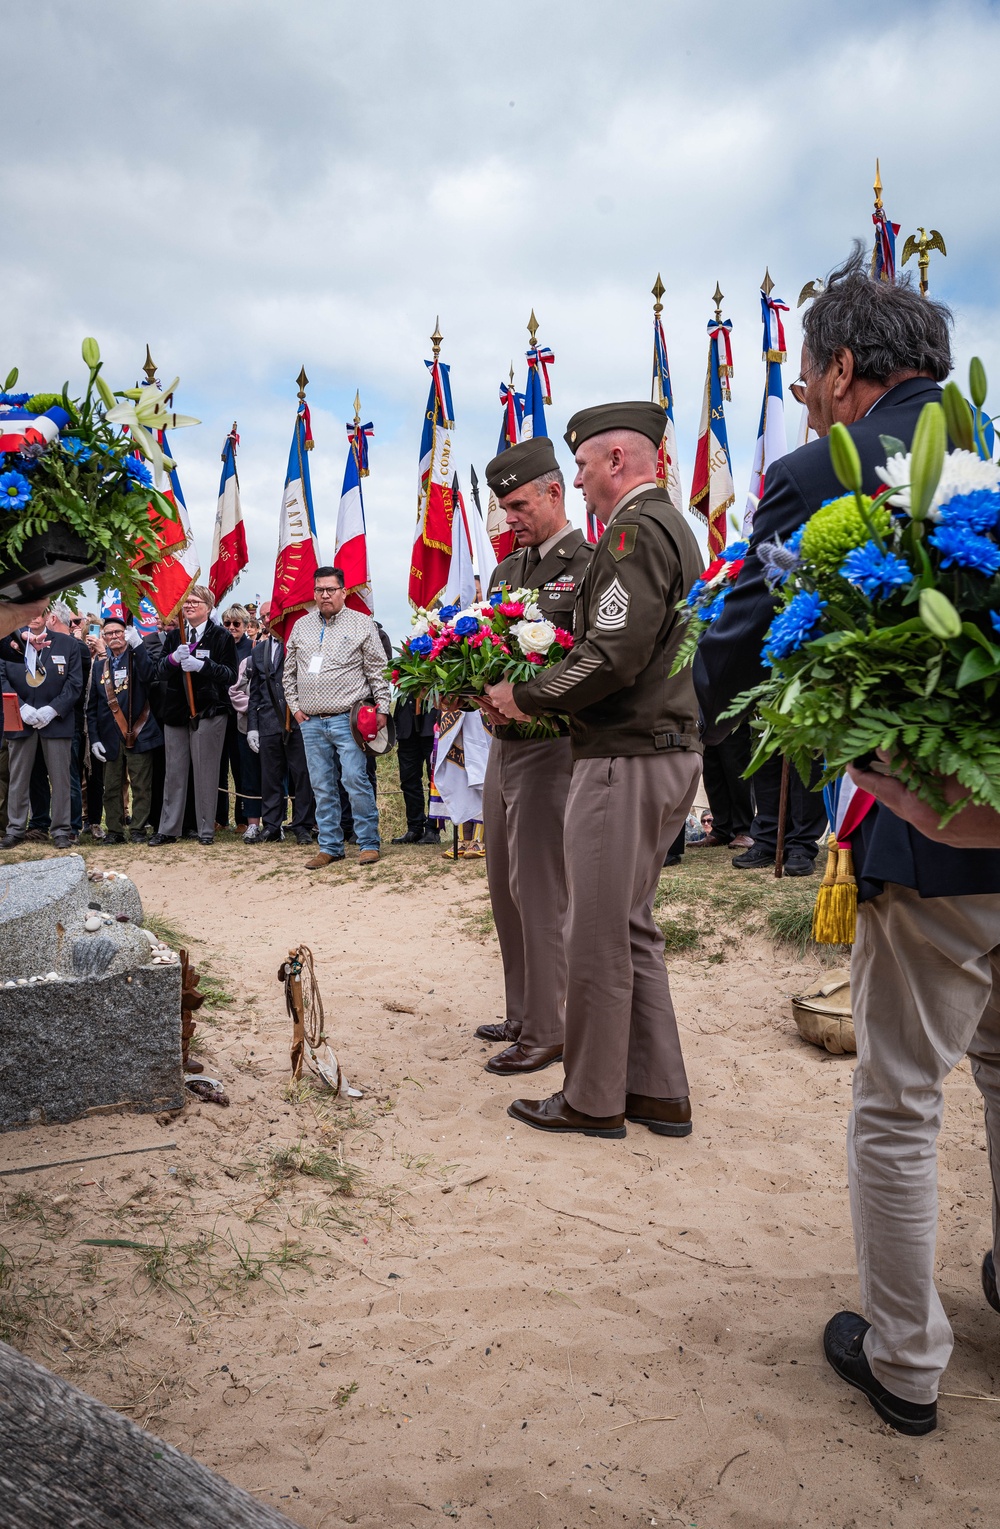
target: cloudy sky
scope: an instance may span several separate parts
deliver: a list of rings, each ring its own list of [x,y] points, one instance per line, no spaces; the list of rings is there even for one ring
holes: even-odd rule
[[[183,486],[207,572],[223,439],[235,417],[243,440],[238,464],[252,561],[237,594],[269,595],[299,366],[306,366],[316,446],[311,463],[321,551],[330,557],[355,390],[375,428],[365,499],[378,615],[397,636],[403,625],[429,337],[439,314],[457,416],[455,451],[464,482],[493,455],[501,416],[496,392],[512,361],[522,387],[529,310],[556,356],[550,429],[569,472],[560,429],[573,409],[612,398],[649,396],[652,282],[661,271],[683,478],[689,485],[706,363],[705,328],[717,279],[732,321],[736,371],[728,419],[738,499],[746,493],[762,384],[758,288],[766,266],[791,309],[789,379],[797,373],[796,297],[803,283],[834,265],[856,235],[870,241],[874,157],[880,155],[887,210],[906,236],[920,223],[944,233],[949,257],[932,265],[931,289],[955,308],[958,375],[979,352],[1000,390],[1000,207],[989,191],[991,145],[1000,141],[1000,12],[989,0],[906,0],[905,4],[643,0],[544,0],[527,10],[471,4],[429,10],[408,0],[238,0],[175,0],[171,7],[8,0],[3,8],[5,137],[2,189],[0,372],[18,364],[23,385],[40,389],[81,383],[80,338],[98,337],[113,387],[135,383],[148,341],[163,378],[182,377],[175,405],[203,422],[173,438]],[[582,523],[580,496],[570,492],[570,517]]]

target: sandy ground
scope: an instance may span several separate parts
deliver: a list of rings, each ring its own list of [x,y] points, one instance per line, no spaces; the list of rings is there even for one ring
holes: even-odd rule
[[[0,1334],[307,1526],[503,1525],[505,1529],[678,1524],[705,1529],[759,1526],[984,1526],[1000,1522],[994,1429],[999,1389],[1000,1327],[980,1295],[978,1265],[990,1239],[981,1107],[966,1066],[950,1077],[941,1158],[940,1292],[958,1335],[937,1434],[919,1442],[897,1437],[824,1365],[819,1338],[828,1315],[858,1302],[845,1182],[844,1132],[852,1066],[798,1040],[786,1001],[818,968],[734,928],[713,959],[671,958],[672,983],[692,1080],[696,1134],[676,1143],[633,1126],[624,1142],[542,1137],[506,1117],[510,1097],[550,1093],[562,1079],[558,1067],[519,1084],[487,1076],[474,1025],[501,1015],[500,959],[486,925],[482,866],[445,864],[435,850],[391,850],[370,874],[351,863],[317,878],[302,870],[302,850],[225,846],[88,852],[90,861],[130,871],[149,909],[175,921],[235,1000],[201,1027],[207,1070],[223,1079],[233,1107],[192,1103],[177,1120],[119,1116],[3,1136],[0,1163],[21,1164],[145,1144],[176,1148],[0,1180]],[[288,1096],[288,1027],[276,968],[291,945],[312,947],[335,1050],[367,1097],[357,1105]],[[83,1238],[132,1239],[141,1249],[91,1248]],[[321,1163],[353,1191],[293,1167]]]

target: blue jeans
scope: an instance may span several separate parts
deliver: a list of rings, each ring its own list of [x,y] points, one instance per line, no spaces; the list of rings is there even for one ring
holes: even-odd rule
[[[337,856],[344,855],[344,838],[338,785],[341,777],[350,800],[360,850],[378,850],[380,846],[376,800],[366,770],[366,756],[352,736],[348,714],[309,717],[300,725],[307,765],[315,800],[316,818],[319,830],[318,847],[321,852]]]

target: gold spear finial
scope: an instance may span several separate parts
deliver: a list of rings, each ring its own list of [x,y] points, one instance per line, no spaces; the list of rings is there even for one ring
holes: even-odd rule
[[[769,274],[769,268],[765,268],[765,275],[761,284],[761,289],[764,293],[766,297],[769,297],[774,288],[774,284]]]
[[[149,345],[147,342],[145,362],[142,369],[147,379],[147,385],[151,386],[155,384],[157,368],[152,359]]]
[[[905,265],[911,256],[916,252],[918,259],[920,292],[925,298],[928,294],[928,274],[930,251],[936,250],[946,257],[947,252],[944,240],[939,231],[932,229],[929,235],[924,227],[918,226],[917,235],[909,235],[904,244],[901,264]]]
[[[432,350],[433,358],[435,362],[439,359],[440,352],[443,336],[440,330],[440,320],[438,315],[436,318],[434,331],[430,337],[432,345]]]
[[[661,314],[663,306],[662,299],[665,289],[659,272],[655,282],[651,290],[654,300],[654,314],[657,318]]]
[[[298,399],[300,404],[305,402],[305,390],[309,380],[306,374],[303,365],[296,380],[298,388]]]
[[[355,396],[354,405],[354,424],[356,429],[360,423],[360,394],[358,389]]]
[[[881,179],[879,161],[877,157],[876,162],[876,173],[873,188],[875,199],[875,208],[877,212],[883,209],[882,196],[883,184]]]
[[[534,311],[532,307],[532,309],[527,325],[530,347],[535,348],[537,344],[537,332],[539,324]]]
[[[716,307],[715,316],[716,323],[721,322],[722,316],[722,303],[724,299],[724,295],[721,290],[718,281],[713,296],[713,301]]]

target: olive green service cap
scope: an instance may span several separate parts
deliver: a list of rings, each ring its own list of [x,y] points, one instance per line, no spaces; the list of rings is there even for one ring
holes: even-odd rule
[[[656,403],[635,401],[605,404],[584,409],[574,414],[568,422],[564,438],[573,453],[587,440],[597,435],[612,431],[627,430],[642,434],[658,446],[663,437],[665,416],[663,408]]]
[[[486,468],[486,475],[489,488],[499,499],[530,482],[559,468],[552,442],[548,437],[540,436],[516,443],[490,461]]]

